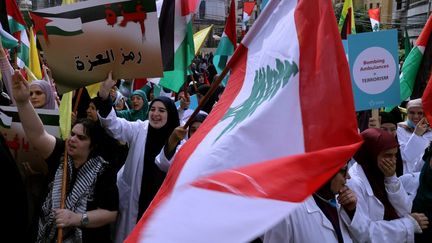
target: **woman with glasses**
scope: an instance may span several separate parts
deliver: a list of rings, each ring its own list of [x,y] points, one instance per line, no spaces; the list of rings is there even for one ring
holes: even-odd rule
[[[415,99],[409,101],[407,104],[407,121],[398,124],[397,132],[397,136],[404,165],[404,173],[415,172],[419,172],[423,166],[424,163],[422,159],[425,150],[429,145],[432,140],[432,133],[427,120],[423,112],[422,103],[421,99]]]
[[[352,242],[350,234],[340,218],[340,214],[344,214],[351,219],[355,219],[360,216],[356,212],[356,208],[357,200],[355,194],[345,185],[350,176],[347,171],[348,167],[346,165],[338,172],[325,184],[310,197],[279,223],[264,235],[264,243],[295,242],[311,243],[320,242]]]
[[[364,142],[354,156],[356,163],[350,168],[349,172],[351,176],[347,184],[356,194],[358,200],[356,210],[363,216],[351,219],[342,215],[342,218],[348,226],[355,240],[359,242],[414,242],[414,233],[418,233],[427,228],[428,220],[424,214],[420,213],[411,213],[410,203],[408,203],[407,194],[396,175],[396,155],[398,147],[398,143],[393,135],[381,129],[375,128],[369,128],[361,133]]]

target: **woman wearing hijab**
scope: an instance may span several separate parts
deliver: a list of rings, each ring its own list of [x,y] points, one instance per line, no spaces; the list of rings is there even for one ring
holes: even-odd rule
[[[407,103],[407,121],[398,124],[397,132],[397,136],[400,147],[402,159],[404,163],[404,173],[415,172],[419,172],[422,168],[424,163],[422,159],[425,150],[429,145],[432,140],[432,132],[424,115],[421,98],[417,99],[411,100]]]
[[[110,103],[109,96],[109,90],[115,82],[110,73],[101,86],[99,96],[102,101],[98,108],[99,118],[102,125],[112,137],[118,140],[129,143],[129,150],[127,158],[124,165],[120,170],[117,175],[120,199],[120,216],[118,220],[116,236],[116,242],[122,242],[127,237],[143,214],[157,192],[163,181],[166,174],[158,168],[155,162],[155,158],[160,152],[162,148],[167,142],[170,135],[175,128],[179,126],[179,120],[177,111],[174,103],[169,97],[159,97],[154,99],[150,104],[150,109],[147,121],[138,120],[133,122],[118,118]]]
[[[407,200],[408,196],[396,175],[396,155],[398,147],[398,143],[393,135],[381,129],[375,128],[370,128],[360,133],[364,141],[362,145],[354,156],[356,162],[349,171],[351,178],[348,182],[348,186],[356,193],[358,199],[357,208],[362,214],[362,216],[352,220],[342,216],[356,240],[360,242],[413,242],[415,232],[421,232],[421,229],[427,227],[428,221],[424,214],[414,213],[410,214],[410,209]]]
[[[147,118],[148,108],[149,108],[147,98],[145,92],[141,90],[135,90],[132,94],[131,99],[132,105],[131,109],[127,110],[125,110],[117,111],[117,116],[125,119],[129,121],[135,121],[139,120],[143,121],[147,120],[148,116]]]
[[[398,109],[400,108],[396,107],[390,112],[384,112],[384,111],[379,113],[379,120],[376,119],[372,117],[369,120],[369,128],[379,128],[390,133],[397,138],[397,125],[400,121],[401,123],[400,113],[396,113],[400,110]],[[401,156],[400,149],[398,149],[398,151],[396,155],[396,174],[398,178],[404,174],[404,164]]]
[[[353,241],[347,228],[340,219],[339,215],[343,212],[347,213],[351,218],[355,219],[359,215],[356,212],[356,206],[357,200],[355,194],[346,185],[346,180],[350,178],[347,165],[345,165],[326,183],[311,196],[307,199],[288,216],[286,217],[274,227],[265,233],[264,238],[264,243],[297,242],[307,243],[324,242],[347,243]]]
[[[55,109],[55,98],[51,88],[51,86],[47,81],[43,80],[35,80],[31,82],[30,87],[30,100],[34,108],[49,109]]]

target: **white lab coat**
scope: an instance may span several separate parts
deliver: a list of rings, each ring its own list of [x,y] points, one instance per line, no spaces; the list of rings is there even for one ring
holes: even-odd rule
[[[141,187],[146,139],[148,128],[148,120],[144,121],[139,120],[132,122],[117,117],[113,108],[106,118],[104,118],[99,115],[99,120],[110,136],[118,140],[123,141],[128,143],[129,147],[127,158],[124,165],[117,174],[117,184],[119,192],[119,215],[117,221],[115,240],[118,243],[123,242],[126,237],[130,234],[136,223],[138,212],[138,206]]]
[[[403,174],[414,172],[420,172],[424,164],[422,157],[426,148],[427,148],[432,140],[432,133],[430,130],[421,136],[419,136],[406,130],[405,128],[398,126],[397,131],[397,136],[400,147],[401,155],[403,162]]]
[[[420,172],[415,172],[417,173],[408,173],[401,176],[399,178],[408,196],[407,201],[408,208],[411,209],[412,207],[413,202],[416,196],[418,188],[420,183],[419,178],[420,180]]]
[[[264,243],[287,243],[291,242],[312,243],[321,242],[325,243],[332,242],[338,242],[336,232],[331,223],[315,202],[312,196],[311,196],[283,220],[270,230],[264,234]],[[345,243],[352,242],[351,237],[347,230],[346,226],[339,220],[342,236]]]
[[[175,155],[183,145],[186,141],[184,138],[183,140],[181,140],[179,145],[176,147],[176,151],[174,155],[169,160],[166,156],[164,151],[165,147],[165,145],[162,149],[160,153],[156,156],[155,161],[155,162],[162,171],[167,172],[168,172],[169,169],[174,160]]]
[[[356,215],[358,213],[362,215],[351,220],[346,214],[341,214],[341,218],[347,225],[355,241],[360,242],[390,242],[394,243],[401,242],[414,242],[414,229],[417,224],[414,219],[408,216],[410,211],[409,205],[405,204],[408,195],[400,184],[399,180],[392,186],[397,189],[393,192],[387,191],[388,197],[396,211],[401,218],[389,221],[384,220],[384,205],[374,195],[372,189],[362,168],[357,162],[350,168],[349,173],[351,177],[347,182],[348,187],[352,189],[356,193],[357,199]],[[399,182],[399,187],[396,186]]]

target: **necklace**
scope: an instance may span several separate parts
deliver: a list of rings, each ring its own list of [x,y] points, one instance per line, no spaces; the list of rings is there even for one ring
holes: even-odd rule
[[[330,200],[325,199],[316,193],[314,193],[314,195],[324,202],[330,205],[331,207],[336,208],[337,208],[337,203],[335,198],[329,199]]]

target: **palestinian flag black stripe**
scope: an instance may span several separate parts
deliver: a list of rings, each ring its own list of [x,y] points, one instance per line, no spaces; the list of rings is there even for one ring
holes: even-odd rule
[[[44,125],[53,126],[59,126],[59,116],[57,115],[42,114],[38,114]],[[21,122],[18,112],[12,111],[8,111],[2,110],[0,109],[3,113],[10,117],[12,117],[12,122],[16,122],[20,123]]]
[[[174,70],[174,32],[175,0],[164,0],[163,2],[159,19],[159,25],[161,48],[162,53],[163,71],[169,71]]]

